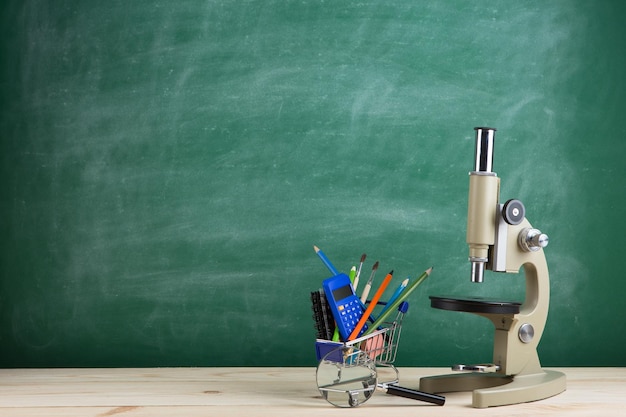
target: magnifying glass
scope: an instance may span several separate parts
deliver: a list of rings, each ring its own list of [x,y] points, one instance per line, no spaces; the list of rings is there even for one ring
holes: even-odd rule
[[[375,362],[371,355],[353,346],[344,346],[329,352],[318,364],[316,377],[318,388],[324,399],[338,407],[356,407],[366,402],[374,393],[378,389],[389,394],[417,400],[439,405],[444,405],[445,397],[386,383],[379,383]]]
[[[373,394],[377,385],[377,374],[374,362],[367,354],[356,347],[350,346],[344,346],[331,351],[319,363],[317,369],[317,384],[321,394],[330,403],[338,407],[355,407],[367,401]]]

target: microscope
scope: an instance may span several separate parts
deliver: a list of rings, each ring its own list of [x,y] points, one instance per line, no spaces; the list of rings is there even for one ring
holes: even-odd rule
[[[525,217],[525,206],[518,200],[513,199],[501,204],[499,200],[500,178],[492,171],[495,129],[486,127],[476,127],[475,170],[470,172],[467,229],[467,241],[471,266],[471,281],[479,283],[483,282],[485,269],[505,273],[518,273],[523,266],[526,282],[524,303],[476,297],[450,297],[430,296],[431,307],[451,311],[472,313],[489,319],[495,325],[493,363],[474,365],[456,365],[451,368],[458,373],[421,378],[419,390],[431,393],[463,391],[472,391],[472,406],[478,408],[514,404],[535,401],[556,395],[566,390],[566,378],[564,373],[541,368],[537,350],[545,325],[548,313],[550,292],[549,273],[543,249],[548,243],[548,236],[533,227]]]

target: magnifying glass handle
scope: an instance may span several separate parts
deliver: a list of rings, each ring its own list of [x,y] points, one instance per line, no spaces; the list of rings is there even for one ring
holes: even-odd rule
[[[394,385],[385,385],[383,388],[387,394],[394,395],[407,398],[426,402],[442,406],[445,402],[445,397],[438,395],[424,392]]]

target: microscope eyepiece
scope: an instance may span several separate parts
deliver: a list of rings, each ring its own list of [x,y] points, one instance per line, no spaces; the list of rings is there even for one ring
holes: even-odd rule
[[[496,129],[487,127],[475,127],[476,134],[475,163],[474,172],[493,173],[493,154],[495,133]]]

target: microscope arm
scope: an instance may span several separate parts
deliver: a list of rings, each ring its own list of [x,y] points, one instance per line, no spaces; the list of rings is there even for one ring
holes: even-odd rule
[[[527,220],[523,219],[521,223],[514,225],[507,225],[505,273],[518,273],[523,268],[526,281],[526,292],[525,299],[518,314],[482,314],[493,322],[496,329],[494,337],[494,351],[493,360],[500,368],[499,372],[505,375],[518,375],[526,373],[535,373],[541,370],[536,348],[541,338],[547,319],[550,295],[549,274],[546,259],[542,248],[533,247],[526,251],[520,242],[525,240],[528,235],[529,231],[535,231]]]

